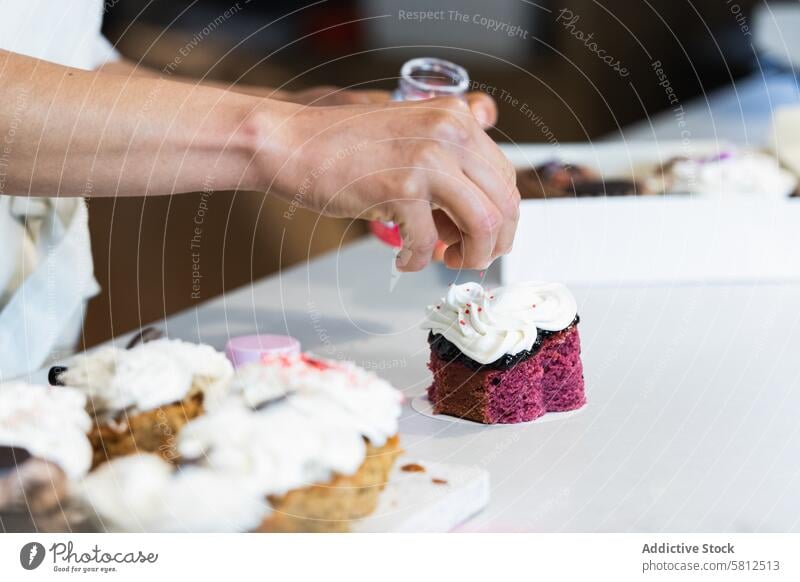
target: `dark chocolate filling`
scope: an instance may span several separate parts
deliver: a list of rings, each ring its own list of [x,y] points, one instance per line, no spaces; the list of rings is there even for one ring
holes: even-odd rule
[[[165,333],[159,329],[152,326],[148,326],[141,329],[139,333],[132,337],[125,349],[131,349],[141,343],[145,343],[163,338]]]
[[[524,350],[515,354],[506,354],[491,363],[483,364],[477,362],[466,355],[454,344],[448,340],[442,335],[429,332],[428,341],[432,352],[440,359],[447,362],[457,361],[468,368],[476,370],[507,370],[519,363],[535,355],[539,350],[545,339],[557,333],[569,330],[579,323],[580,319],[577,315],[573,322],[563,330],[556,332],[538,329],[537,338],[530,350]]]
[[[25,449],[20,447],[8,446],[0,446],[0,473],[15,469],[29,459],[32,455]]]
[[[131,349],[137,346],[138,344],[156,340],[164,337],[164,333],[159,329],[153,326],[149,326],[143,328],[130,340],[125,349]],[[64,366],[54,366],[49,369],[48,378],[49,384],[53,386],[65,386],[60,377],[68,368]]]

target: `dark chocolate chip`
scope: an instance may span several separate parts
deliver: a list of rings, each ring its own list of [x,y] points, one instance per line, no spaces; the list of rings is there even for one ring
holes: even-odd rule
[[[148,326],[149,327],[142,328],[139,333],[134,336],[127,345],[125,349],[130,349],[141,343],[147,343],[147,342],[163,338],[164,336],[163,332],[156,327]]]
[[[54,366],[50,368],[48,375],[48,381],[50,385],[55,386],[64,386],[65,384],[60,380],[60,376],[65,372],[66,372],[68,368],[64,366]]]

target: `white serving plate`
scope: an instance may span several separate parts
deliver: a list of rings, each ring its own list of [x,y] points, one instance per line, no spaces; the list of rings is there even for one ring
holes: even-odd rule
[[[666,283],[765,281],[800,281],[800,199],[777,194],[692,197],[683,195],[526,200],[522,202],[520,221],[513,251],[501,260],[501,278],[504,283],[526,280],[555,280],[575,284]],[[692,143],[690,152],[682,142],[608,143],[552,146],[539,144],[504,146],[504,152],[517,167],[529,167],[554,159],[591,166],[607,177],[636,176],[644,166],[653,166],[678,155],[710,155],[729,148],[730,144],[712,142]]]

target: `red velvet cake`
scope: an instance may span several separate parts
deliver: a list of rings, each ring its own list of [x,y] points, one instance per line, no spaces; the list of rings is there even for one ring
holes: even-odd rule
[[[525,422],[533,420],[548,412],[560,412],[577,409],[585,404],[583,371],[580,356],[577,308],[574,298],[563,285],[527,283],[486,291],[477,283],[452,286],[440,303],[429,307],[424,328],[429,330],[431,353],[429,367],[433,374],[433,382],[427,393],[436,413],[450,415],[488,424]]]

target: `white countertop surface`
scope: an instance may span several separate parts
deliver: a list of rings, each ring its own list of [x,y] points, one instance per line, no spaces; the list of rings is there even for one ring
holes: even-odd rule
[[[404,274],[392,281],[392,252],[376,240],[367,239],[213,300],[163,322],[169,336],[209,343],[221,349],[230,336],[254,333],[288,333],[300,339],[304,348],[328,357],[352,359],[386,377],[409,396],[401,422],[402,441],[410,457],[489,470],[491,477],[491,500],[488,508],[463,527],[469,530],[557,532],[631,531],[654,532],[800,531],[800,284],[589,286],[572,288],[579,302],[588,405],[570,419],[519,426],[480,427],[432,419],[415,412],[408,404],[429,385],[427,334],[417,328],[426,305],[437,300],[450,282],[474,279],[476,273],[451,273],[438,264],[419,274]],[[689,139],[716,139],[761,146],[767,138],[771,111],[776,105],[799,102],[796,80],[786,74],[757,74],[728,89],[685,105]],[[674,113],[669,111],[624,130],[626,140],[682,139]]]
[[[588,406],[570,419],[519,426],[487,427],[463,425],[426,417],[405,406],[400,435],[409,454],[417,458],[487,469],[491,475],[491,501],[487,509],[463,528],[496,531],[720,531],[800,531],[800,285],[741,285],[723,286],[573,287],[579,303]],[[424,391],[430,380],[426,334],[418,328],[426,305],[440,298],[449,282],[473,279],[474,273],[457,274],[437,265],[421,273],[400,275],[392,291],[391,250],[369,238],[168,319],[165,324],[168,335],[222,347],[229,336],[252,333],[288,333],[300,339],[305,348],[327,357],[352,359],[389,379],[410,398]]]

